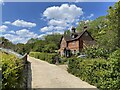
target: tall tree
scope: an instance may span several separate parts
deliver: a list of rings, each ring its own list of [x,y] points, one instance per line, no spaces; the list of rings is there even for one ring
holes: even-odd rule
[[[115,46],[120,48],[120,1],[116,3],[115,4],[113,7],[109,7],[108,14],[107,16],[108,20],[109,27],[108,28],[113,31],[114,34],[115,32],[114,38],[114,42]]]
[[[13,49],[14,50],[15,49],[15,45],[7,39],[3,37],[0,37],[0,39],[1,47],[9,49]]]

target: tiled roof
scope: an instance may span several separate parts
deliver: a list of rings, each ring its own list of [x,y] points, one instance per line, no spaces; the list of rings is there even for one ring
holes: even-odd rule
[[[75,36],[73,39],[71,35],[66,35],[62,37],[64,37],[66,41],[71,41],[75,40],[79,38],[83,35],[84,32],[87,32],[85,31],[83,31],[79,33],[73,33],[71,34]]]

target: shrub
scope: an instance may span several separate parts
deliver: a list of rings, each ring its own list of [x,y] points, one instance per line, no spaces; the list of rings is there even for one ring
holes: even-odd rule
[[[111,67],[110,73],[111,71],[110,75],[112,78],[112,82],[111,89],[112,87],[119,88],[120,90],[120,47],[119,49],[112,53],[109,58],[110,63],[109,64]]]
[[[54,59],[54,57],[58,54],[54,53],[50,53],[38,52],[30,52],[30,54],[29,55],[36,58],[46,61],[50,63],[53,63]]]
[[[112,52],[107,50],[107,49],[102,48],[90,47],[92,48],[88,48],[84,50],[88,57],[91,58],[103,58],[107,59],[108,58],[110,53]]]
[[[100,89],[101,89],[105,90],[103,89],[119,90],[120,88],[120,65],[119,67],[120,63],[120,49],[114,52],[110,55],[109,60],[101,59],[103,58],[92,59],[88,60],[90,59],[81,59],[71,58],[69,61],[68,68],[68,72],[69,72],[79,77],[83,80],[87,81],[87,82],[96,86]]]
[[[13,55],[8,54],[1,52],[0,53],[1,57],[2,55],[2,87],[3,89],[12,88],[21,88],[23,84],[23,78],[24,80],[23,71],[23,67],[22,60],[19,59]]]
[[[67,57],[60,57],[60,64],[68,64],[68,60],[69,61]]]

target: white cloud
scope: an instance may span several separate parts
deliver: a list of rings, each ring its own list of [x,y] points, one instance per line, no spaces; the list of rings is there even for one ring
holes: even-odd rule
[[[4,24],[11,24],[11,22],[9,21],[5,21]]]
[[[49,26],[47,27],[48,26],[41,28],[40,31],[43,32],[51,32],[55,33],[58,32],[62,32],[63,31],[64,32],[65,27],[57,26]]]
[[[0,32],[7,32],[5,31],[9,28],[7,26],[3,25],[1,26],[0,27]]]
[[[42,39],[45,35],[46,37],[46,34],[37,35],[39,36],[37,37]]]
[[[2,36],[6,37],[4,38],[11,39],[16,39],[14,38],[15,36],[11,34],[6,34]],[[17,36],[16,35],[16,37],[17,37]]]
[[[41,28],[41,30],[39,31],[44,32],[51,31],[55,28],[53,26],[49,26],[47,27],[48,26]]]
[[[90,15],[85,18],[88,18],[89,19],[93,17],[94,15],[95,14],[90,14]]]
[[[11,24],[13,25],[21,27],[26,27],[31,28],[36,26],[36,24],[31,22],[27,22],[23,20],[19,20],[19,19],[15,21]]]
[[[47,32],[44,34],[48,35],[53,34],[53,32]]]
[[[55,20],[53,19],[48,22],[49,25],[58,26],[66,26],[68,24],[63,20]]]
[[[36,26],[36,23],[28,22],[23,20],[19,20],[19,19],[13,22],[7,21],[5,21],[4,24],[15,25],[13,26],[24,27],[31,28]]]
[[[75,5],[62,4],[61,6],[57,6],[49,7],[43,12],[43,18],[44,16],[47,20],[48,18],[48,26],[46,26],[40,29],[41,32],[47,32],[49,33],[53,31],[55,33],[63,33],[64,31],[65,30],[69,28],[72,24],[78,22],[81,15],[83,15],[83,13],[82,8],[78,7]]]
[[[3,36],[14,43],[27,43],[28,40],[32,38],[40,38],[40,35],[33,33],[35,32],[30,32],[30,31],[26,29],[24,29],[20,30],[16,31],[16,32],[12,30],[8,32],[8,34],[1,35]],[[42,37],[42,36],[41,35],[41,37]]]
[[[79,25],[79,22],[76,22],[76,25]]]
[[[16,44],[17,43],[27,43],[27,41],[31,38],[23,38],[17,35],[10,34],[6,34],[2,36],[6,37],[5,38]]]
[[[62,20],[60,19],[65,20],[71,21],[71,20],[76,18],[82,15],[83,13],[82,8],[78,7],[75,5],[62,4],[59,8],[59,6],[55,6],[47,8],[44,12],[43,15],[44,16],[48,19]]]
[[[64,30],[64,27],[56,26],[58,27],[54,27],[55,30],[60,31]]]
[[[55,31],[57,32],[53,32],[55,33],[64,34],[64,31]]]
[[[14,34],[15,34],[15,31],[11,30],[11,31],[8,32]]]
[[[64,34],[64,31],[58,31],[52,32],[53,31],[49,32],[46,32],[45,35],[48,35],[58,33],[56,34],[60,33],[58,34]]]
[[[30,30],[24,29],[16,31],[16,34],[21,37],[28,38],[37,38],[37,34],[34,33],[29,31]]]
[[[12,40],[12,42],[17,43],[25,43],[23,44],[27,43],[27,41],[31,38],[26,38],[16,37],[16,38]]]

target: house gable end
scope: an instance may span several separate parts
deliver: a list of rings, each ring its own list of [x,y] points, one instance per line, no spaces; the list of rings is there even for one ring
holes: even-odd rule
[[[86,30],[79,38],[81,38],[83,40],[90,41],[94,41],[94,40],[90,33]]]
[[[67,44],[67,43],[64,37],[62,37],[60,45],[60,48],[66,48]]]

